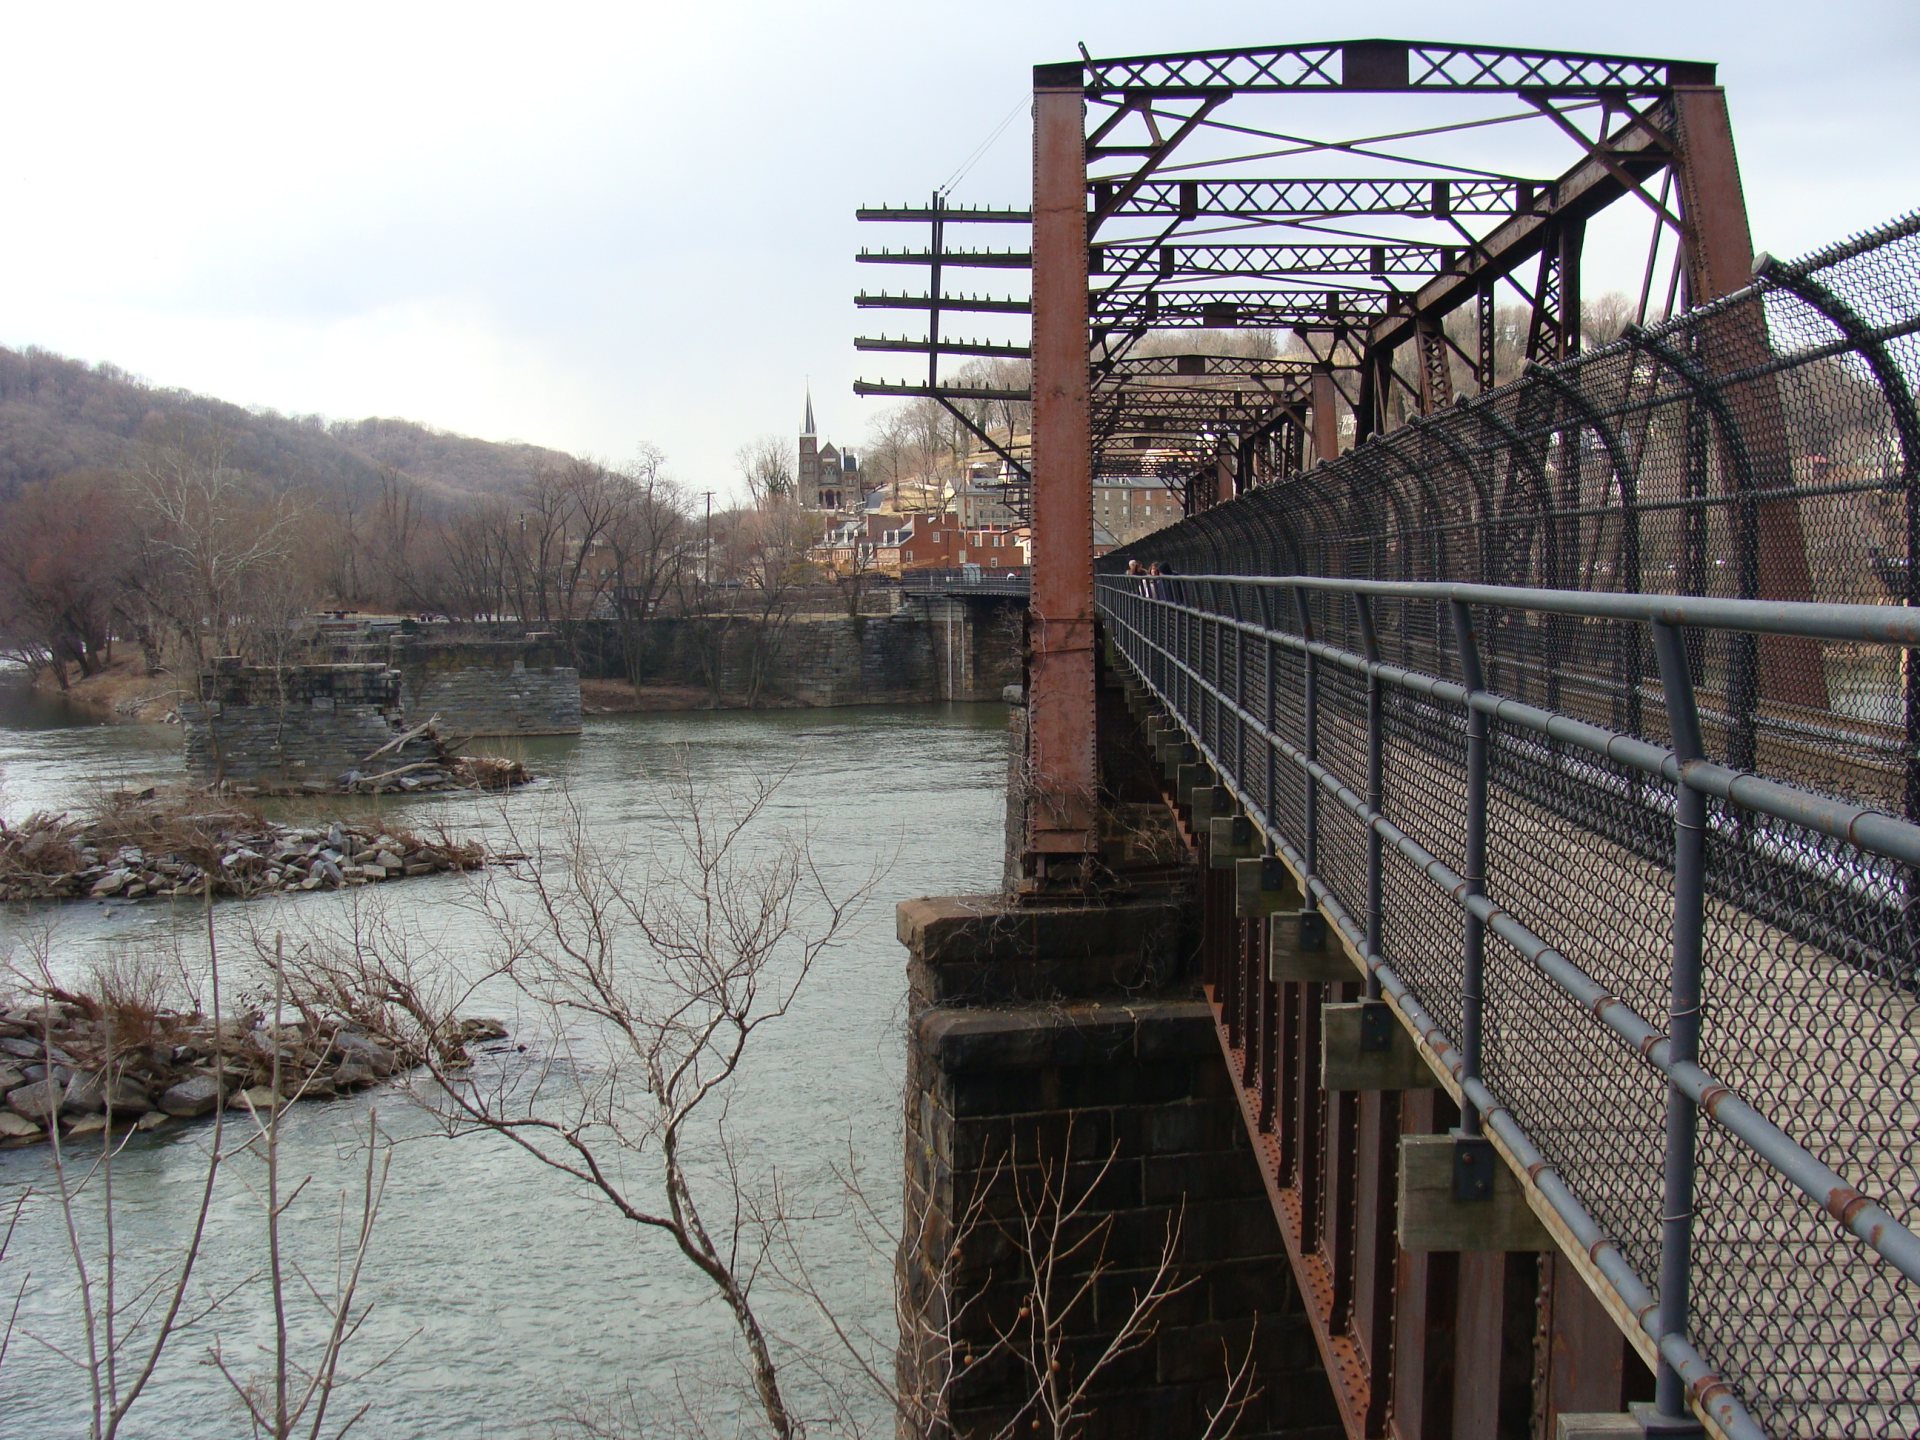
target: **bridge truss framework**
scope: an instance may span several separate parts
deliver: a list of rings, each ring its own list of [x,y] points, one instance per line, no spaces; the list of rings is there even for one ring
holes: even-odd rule
[[[1447,1420],[1419,1418],[1420,1325],[1400,1330],[1376,1290],[1395,1266],[1393,1304],[1438,1307],[1497,1346],[1512,1273],[1463,1259],[1445,1286],[1393,1244],[1380,1194],[1397,1124],[1444,1128],[1450,1117],[1326,1095],[1310,1116],[1319,1003],[1343,989],[1419,1028],[1433,996],[1399,983],[1378,886],[1385,856],[1422,851],[1465,914],[1455,945],[1470,973],[1501,943],[1563,984],[1659,1078],[1653,1238],[1612,1235],[1483,1078],[1478,981],[1453,976],[1450,1021],[1426,1027],[1455,1083],[1460,1141],[1492,1136],[1579,1245],[1540,1295],[1564,1319],[1590,1286],[1657,1377],[1648,1433],[1865,1434],[1914,1416],[1915,1279],[1911,1148],[1855,1125],[1870,1183],[1791,1113],[1735,1114],[1746,1102],[1699,1065],[1701,907],[1728,905],[1891,987],[1877,1062],[1907,1069],[1877,1090],[1898,1127],[1914,1116],[1913,916],[1920,907],[1920,675],[1884,645],[1919,639],[1906,624],[1874,628],[1871,604],[1920,605],[1920,416],[1913,401],[1916,224],[1800,265],[1755,267],[1725,97],[1707,63],[1418,42],[1362,40],[1036,66],[1033,195],[1026,208],[880,207],[862,219],[930,226],[925,249],[863,251],[863,263],[924,269],[922,290],[862,294],[859,305],[925,315],[925,336],[860,340],[862,350],[924,357],[925,377],[857,387],[943,403],[1028,482],[1036,559],[1029,624],[1026,874],[1036,892],[1079,876],[1098,850],[1093,475],[1155,475],[1182,497],[1192,519],[1133,551],[1191,575],[1156,592],[1106,578],[1101,610],[1135,671],[1217,779],[1207,806],[1259,821],[1266,856],[1338,921],[1365,981],[1275,986],[1265,973],[1268,933],[1210,961],[1209,978],[1275,1192],[1298,1190],[1298,1227],[1327,1266],[1316,1327],[1354,1436],[1446,1434]],[[1485,769],[1491,748],[1536,720],[1553,765],[1530,802],[1579,832],[1627,793],[1636,813],[1608,843],[1666,845],[1667,903],[1672,993],[1631,1005],[1485,896]],[[1867,1313],[1871,1335],[1807,1319],[1832,1374],[1787,1398],[1766,1392],[1794,1334],[1762,1341],[1727,1330],[1728,1282],[1693,1270],[1694,1187],[1705,1146],[1726,1161],[1729,1134],[1795,1197],[1803,1241],[1829,1221],[1887,1265],[1804,1273],[1788,1304]],[[1379,696],[1387,682],[1459,708],[1423,739],[1467,794],[1452,860],[1417,842],[1382,797]],[[1622,209],[1642,216],[1647,235],[1625,336],[1583,358],[1582,302],[1589,234],[1614,230]],[[1397,594],[1416,665],[1383,659],[1362,596],[1368,583],[1509,586],[1474,597]],[[1875,859],[1833,861],[1821,900],[1763,831],[1799,824]],[[1477,155],[1481,140],[1525,120],[1572,143],[1573,159],[1552,168]],[[1285,118],[1304,99],[1377,106],[1390,118],[1360,134],[1308,135]],[[1539,599],[1574,590],[1724,597],[1745,611],[1706,612]],[[1839,623],[1892,708],[1862,721],[1833,658]],[[1339,674],[1366,740],[1334,762],[1315,717]],[[1031,457],[978,422],[970,405],[1031,403]],[[1683,853],[1708,814],[1747,889]],[[951,375],[953,357],[1030,362],[1029,383]],[[1029,279],[1029,293],[947,294],[952,271]],[[951,337],[954,318],[1031,321],[1027,340]],[[1025,247],[948,248],[959,226],[1028,230]],[[1885,247],[1902,268],[1893,283],[1848,285],[1849,267]],[[1846,601],[1845,623],[1799,608],[1791,625],[1764,621],[1766,601],[1802,606]],[[1866,891],[1871,944],[1830,918]],[[1524,336],[1502,336],[1502,295],[1523,303]],[[1326,610],[1327,577],[1345,577],[1340,618]],[[1418,119],[1414,102],[1478,110]],[[1294,576],[1286,594],[1245,577]],[[1300,1106],[1292,1140],[1274,1119]],[[1598,765],[1565,759],[1599,743]]]

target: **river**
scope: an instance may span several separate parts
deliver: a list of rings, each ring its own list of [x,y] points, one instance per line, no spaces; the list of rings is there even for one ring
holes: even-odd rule
[[[411,800],[392,804],[393,822],[493,836],[553,835],[570,807],[598,852],[641,855],[671,835],[674,810],[656,778],[684,765],[708,794],[780,776],[771,819],[805,835],[830,888],[847,889],[879,864],[885,873],[843,945],[825,954],[789,1015],[755,1038],[727,1122],[749,1184],[780,1178],[794,1209],[833,1212],[801,1227],[801,1248],[841,1319],[885,1339],[891,1327],[891,1255],[850,1221],[835,1172],[856,1164],[877,1215],[898,1215],[905,958],[894,937],[893,901],[911,895],[995,889],[1000,865],[1005,710],[1003,705],[595,717],[577,740],[520,742],[513,748],[548,780],[505,801]],[[733,1330],[711,1291],[662,1235],[639,1228],[491,1134],[448,1138],[401,1087],[291,1109],[282,1144],[283,1175],[312,1178],[289,1215],[288,1245],[318,1280],[331,1276],[342,1204],[359,1182],[370,1115],[396,1144],[361,1294],[374,1308],[346,1352],[345,1370],[377,1369],[344,1388],[334,1420],[371,1406],[352,1433],[376,1437],[536,1437],[582,1433],[564,1419],[570,1407],[622,1407],[660,1434],[691,1408],[728,1433],[739,1402]],[[173,1341],[122,1435],[217,1438],[247,1433],[242,1414],[209,1355],[216,1345],[243,1375],[255,1375],[271,1329],[257,1165],[243,1159],[226,1166],[189,1306],[211,1312]],[[0,1437],[86,1434],[86,1375],[49,1347],[79,1344],[77,1293],[46,1147],[0,1152],[0,1232],[23,1193],[28,1198],[0,1271],[0,1321],[22,1285],[20,1317],[0,1368]],[[0,679],[0,816],[75,807],[96,790],[178,777],[178,731],[79,724]],[[470,879],[436,875],[369,890],[217,905],[225,994],[240,991],[249,938],[337,928],[374,905],[454,969],[475,964],[497,941],[474,912]],[[134,1286],[180,1249],[203,1175],[208,1126],[183,1125],[133,1139],[113,1167],[115,1235],[123,1286]],[[114,954],[175,956],[192,973],[205,966],[198,911],[151,903],[0,910],[0,942],[18,961],[52,923],[48,947],[62,976],[76,976]],[[812,1312],[765,1278],[757,1292],[787,1352],[829,1344]],[[469,1010],[501,1009],[535,1056],[552,1040],[496,989]],[[828,1392],[791,1369],[800,1407],[821,1414]],[[495,1074],[528,1062],[509,1050],[482,1057]],[[853,1393],[856,1412],[879,1421],[877,1401]],[[77,1211],[96,1234],[99,1207],[88,1197]],[[625,1162],[643,1188],[645,1162]],[[702,1183],[725,1183],[706,1163]]]

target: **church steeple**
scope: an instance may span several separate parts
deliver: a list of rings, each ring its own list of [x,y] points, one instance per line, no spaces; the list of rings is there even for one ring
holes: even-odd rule
[[[805,415],[803,427],[801,432],[802,436],[816,436],[816,427],[809,383],[806,390]]]

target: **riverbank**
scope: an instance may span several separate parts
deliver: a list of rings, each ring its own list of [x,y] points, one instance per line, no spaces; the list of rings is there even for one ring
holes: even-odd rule
[[[173,723],[182,692],[177,680],[168,673],[150,674],[140,656],[121,653],[98,674],[84,677],[69,670],[67,686],[63,689],[50,670],[42,670],[33,680],[32,689],[43,697],[64,702],[75,711],[100,723],[141,724]]]

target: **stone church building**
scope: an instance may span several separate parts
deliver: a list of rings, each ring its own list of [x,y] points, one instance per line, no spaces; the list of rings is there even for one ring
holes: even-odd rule
[[[799,440],[796,492],[802,509],[820,511],[851,511],[858,507],[861,493],[856,457],[852,452],[843,452],[829,442],[822,445],[818,438],[809,387],[806,396],[804,420]]]

